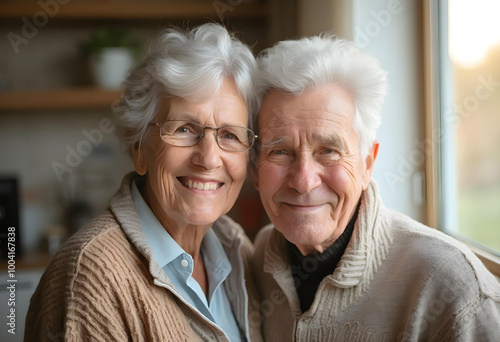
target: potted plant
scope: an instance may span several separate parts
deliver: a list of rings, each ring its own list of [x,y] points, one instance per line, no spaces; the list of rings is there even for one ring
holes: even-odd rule
[[[127,72],[133,65],[137,55],[139,46],[138,42],[131,37],[129,30],[115,30],[105,28],[94,31],[91,35],[89,40],[82,45],[82,49],[85,56],[89,58],[91,72],[94,80],[99,87],[106,89],[119,89],[121,84],[125,77]]]

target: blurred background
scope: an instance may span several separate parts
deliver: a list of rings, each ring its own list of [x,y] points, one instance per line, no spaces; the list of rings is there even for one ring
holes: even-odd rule
[[[119,83],[127,66],[141,55],[157,32],[168,25],[191,27],[208,21],[223,23],[256,53],[280,40],[330,31],[351,40],[374,55],[388,72],[390,91],[383,107],[382,124],[378,133],[381,146],[373,177],[378,183],[385,205],[478,246],[495,257],[500,253],[500,71],[499,57],[500,29],[492,15],[500,13],[500,0],[471,1],[349,0],[0,0],[0,248],[5,258],[5,236],[7,227],[16,227],[16,271],[23,285],[19,286],[17,298],[21,318],[42,271],[51,255],[69,235],[103,210],[125,174],[133,170],[131,161],[114,136],[110,107],[120,95]],[[268,221],[250,178],[230,215],[240,222],[251,238]],[[0,305],[2,318],[7,294],[2,286]],[[109,46],[106,57],[95,58],[96,51]],[[94,76],[95,69],[98,75],[115,70],[117,77],[107,73],[104,80]],[[23,319],[19,319],[17,328],[22,340]],[[499,275],[498,262],[491,265]]]
[[[422,189],[424,162],[413,167],[395,180],[385,174],[389,169],[398,172],[401,162],[394,155],[406,156],[414,147],[412,139],[419,139],[423,133],[420,74],[422,48],[420,43],[421,5],[408,1],[287,0],[51,0],[42,1],[21,0],[0,0],[0,174],[7,188],[17,187],[16,195],[6,197],[17,198],[19,220],[9,224],[18,227],[18,252],[53,252],[62,241],[105,208],[108,200],[118,187],[123,175],[134,169],[130,159],[120,146],[111,123],[111,105],[120,95],[120,83],[126,70],[139,58],[158,31],[170,25],[190,27],[209,21],[223,23],[256,53],[280,40],[316,34],[328,31],[352,40],[375,55],[389,72],[391,92],[384,110],[384,123],[380,135],[383,141],[377,178],[390,204],[419,220],[425,219],[424,195]],[[268,221],[249,178],[237,203],[229,214],[240,222],[251,238]]]

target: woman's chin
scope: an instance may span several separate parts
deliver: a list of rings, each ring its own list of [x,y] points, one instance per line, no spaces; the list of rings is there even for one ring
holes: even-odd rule
[[[223,213],[219,213],[215,214],[213,211],[212,213],[202,214],[204,213],[199,213],[186,217],[187,222],[192,225],[199,226],[211,226],[219,217],[223,215]]]

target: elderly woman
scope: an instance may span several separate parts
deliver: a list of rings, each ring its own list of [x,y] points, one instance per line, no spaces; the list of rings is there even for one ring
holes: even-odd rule
[[[255,137],[250,125],[256,104],[252,75],[255,69],[255,61],[250,49],[233,37],[221,25],[205,24],[189,32],[170,29],[161,35],[148,54],[131,72],[124,84],[125,88],[121,103],[114,108],[118,135],[130,149],[136,172],[125,177],[121,187],[111,200],[107,211],[68,240],[52,260],[32,298],[26,322],[25,340],[30,341],[145,341],[261,341],[258,327],[248,318],[257,315],[251,308],[258,303],[248,265],[253,251],[252,246],[241,227],[224,215],[233,206],[245,179],[248,159]]]

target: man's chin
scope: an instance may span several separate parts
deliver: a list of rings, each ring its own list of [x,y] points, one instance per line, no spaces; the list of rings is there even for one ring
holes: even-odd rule
[[[306,250],[314,252],[320,252],[330,246],[335,240],[334,236],[341,236],[341,231],[339,234],[335,234],[337,227],[335,223],[316,222],[318,221],[304,223],[287,221],[275,226],[278,231],[291,243],[298,247],[300,251]],[[326,227],[330,227],[327,231]]]
[[[321,245],[323,241],[319,237],[317,234],[315,236],[311,236],[311,234],[307,234],[304,230],[296,231],[292,231],[289,229],[282,231],[280,231],[284,236],[286,240],[298,247],[300,250],[304,249],[308,249],[308,250],[317,246]]]

